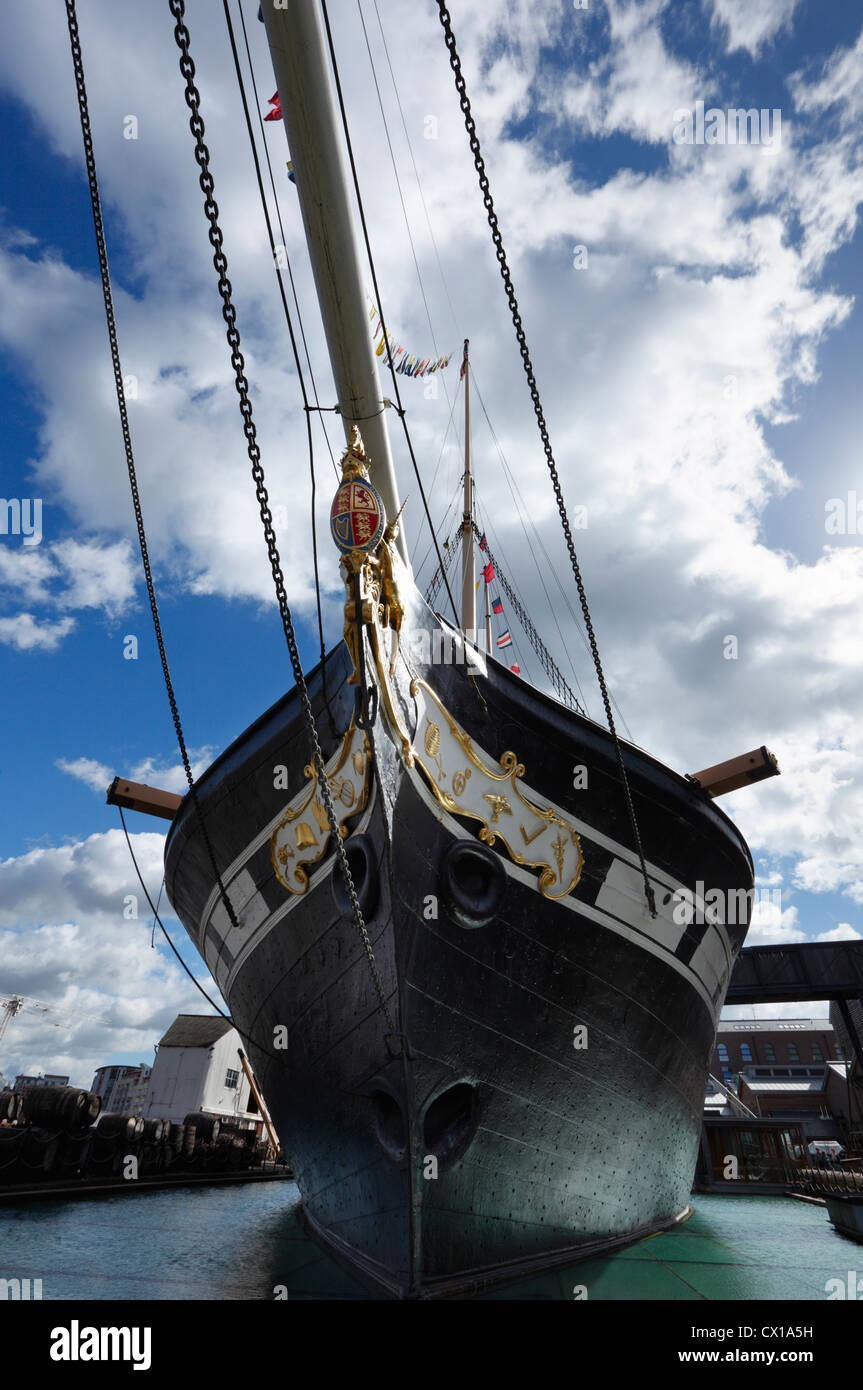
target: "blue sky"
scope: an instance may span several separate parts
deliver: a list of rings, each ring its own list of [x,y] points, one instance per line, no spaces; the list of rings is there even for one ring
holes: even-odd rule
[[[857,534],[826,535],[825,504],[863,486],[860,464],[863,251],[856,213],[863,194],[861,15],[838,0],[707,0],[682,6],[654,0],[589,3],[450,6],[568,499],[590,509],[580,548],[607,669],[634,739],[685,772],[765,742],[779,755],[783,778],[725,800],[752,844],[764,887],[781,887],[782,908],[759,911],[751,940],[776,941],[863,934],[863,854],[859,851],[863,570]],[[106,1061],[146,1059],[175,1012],[206,1007],[167,955],[150,949],[149,919],[122,920],[122,901],[137,885],[101,784],[117,772],[181,790],[181,774],[140,572],[111,377],[66,34],[49,0],[8,0],[1,20],[0,129],[4,154],[0,209],[0,494],[43,501],[43,543],[0,535],[0,656],[5,712],[0,805],[0,989],[115,1021],[112,1031],[48,1029],[22,1014],[4,1039],[0,1070],[70,1071],[82,1083]],[[291,684],[243,447],[167,7],[127,7],[120,27],[107,0],[80,0],[79,14],[125,371],[141,382],[129,409],[166,640],[188,744],[202,767]],[[456,349],[467,335],[492,421],[550,555],[562,571],[559,532],[433,6],[390,0],[380,7],[426,205],[418,194],[371,5],[363,3],[432,322],[425,315],[354,6],[339,14],[337,44],[354,62],[348,100],[380,276],[396,337],[419,351]],[[257,200],[225,32],[205,4],[187,6],[227,249],[303,660],[317,659],[304,424]],[[558,598],[551,615],[479,411],[473,427],[478,496],[498,530],[503,561],[565,673],[574,665],[594,711],[599,706],[583,646]],[[783,141],[776,151],[675,146],[672,113],[699,99],[714,107],[781,108]],[[322,401],[333,396],[291,184],[279,178],[280,202]],[[428,479],[443,446],[457,372],[450,368],[436,397],[405,383],[412,430]],[[158,892],[162,833],[158,822],[129,817],[149,884]],[[441,520],[458,487],[459,431],[448,435],[432,506]],[[419,555],[428,545],[400,437],[390,430]],[[334,556],[323,555],[327,640],[336,641],[342,624]],[[245,6],[262,102],[272,92],[261,28]],[[318,432],[319,525],[322,543],[333,472]],[[278,177],[288,156],[280,124],[265,127]],[[739,635],[741,658],[732,666],[720,653],[725,633]],[[209,982],[173,918],[173,935],[202,981]],[[525,669],[537,670],[512,615],[508,617]],[[122,139],[128,112],[140,119],[139,139]],[[122,659],[127,634],[139,637],[139,660]],[[573,269],[573,246],[589,248],[589,268]],[[422,138],[431,113],[438,135]]]

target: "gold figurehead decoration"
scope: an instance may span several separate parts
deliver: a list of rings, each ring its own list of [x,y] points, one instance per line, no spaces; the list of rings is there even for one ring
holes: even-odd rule
[[[395,541],[401,512],[388,524],[382,499],[370,480],[368,462],[359,428],[353,424],[350,441],[342,457],[342,479],[331,508],[331,535],[341,554],[347,589],[344,636],[355,667],[348,684],[360,684],[360,653],[361,627],[367,629],[382,696],[391,719],[400,734],[405,759],[412,765],[411,741],[395,701],[391,684],[399,648],[399,636],[404,614],[396,577]],[[359,590],[359,614],[356,608]]]
[[[409,693],[416,705],[417,718],[413,736],[408,732],[394,686],[394,675],[405,612],[397,581],[400,561],[394,546],[400,514],[388,525],[382,500],[369,477],[368,462],[359,430],[355,424],[342,459],[342,478],[331,509],[331,533],[340,552],[347,591],[344,635],[354,667],[349,683],[361,688],[370,674],[375,676],[391,732],[399,738],[406,767],[423,773],[439,805],[448,813],[480,822],[478,837],[492,848],[499,841],[515,864],[540,871],[535,883],[543,898],[562,898],[579,883],[584,863],[580,838],[561,810],[538,799],[524,780],[525,768],[513,751],[496,760],[484,754],[448,712],[433,689],[409,667]],[[298,811],[291,807],[274,837],[274,854],[282,858],[275,871],[295,893],[305,889],[304,865],[292,870],[299,886],[293,886],[288,860],[302,848],[311,858],[314,825],[308,820],[297,825]],[[372,662],[364,658],[367,635]],[[316,811],[311,792],[306,805]],[[339,775],[348,752],[334,771]]]

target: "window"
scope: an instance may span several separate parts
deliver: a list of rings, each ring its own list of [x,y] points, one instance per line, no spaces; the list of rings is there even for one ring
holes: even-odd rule
[[[718,1054],[720,1062],[725,1063],[729,1063],[730,1060],[727,1045],[723,1043],[718,1043]]]
[[[763,1043],[764,1057],[765,1062],[772,1063],[776,1061],[774,1044],[768,1042]]]
[[[797,1045],[790,1041],[787,1045],[789,1062],[795,1063],[800,1061],[799,1052]]]
[[[741,1058],[744,1063],[751,1063],[753,1059],[752,1056],[751,1046],[745,1042],[740,1045],[740,1050]]]
[[[812,1043],[811,1048],[813,1062],[820,1062],[824,1061],[823,1053],[821,1047],[818,1043]]]
[[[228,1069],[226,1073],[225,1086],[230,1089],[237,1089],[239,1080],[239,1071]]]

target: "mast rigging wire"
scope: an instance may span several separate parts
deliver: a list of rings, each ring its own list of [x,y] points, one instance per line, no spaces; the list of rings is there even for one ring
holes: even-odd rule
[[[136,858],[126,824],[122,806],[117,805],[127,845],[138,879],[154,917],[154,924],[158,924],[168,944],[179,963],[194,985],[218,1015],[230,1022],[233,1028],[251,1045],[275,1060],[277,1055],[243,1031],[235,1021],[218,1006],[193,974],[175,946],[160,917],[145,883]]]
[[[654,891],[650,883],[631,791],[613,715],[588,603],[542,405],[513,284],[470,102],[468,98],[450,15],[444,0],[436,0],[458,94],[490,229],[528,384],[582,609],[609,729],[613,742],[625,802],[641,870],[645,896],[651,916],[657,915]]]
[[[562,650],[566,653],[573,676],[586,712],[586,701],[571,654],[563,636],[555,608],[551,601],[547,586],[533,546],[528,535],[525,519],[529,522],[537,544],[542,551],[549,569],[553,568],[517,482],[510,469],[499,440],[495,431],[474,373],[474,384],[487,425],[500,460],[513,503],[513,509],[518,516],[527,547],[537,573],[547,604],[560,639]],[[587,646],[587,641],[578,623],[573,609],[557,575],[558,584],[575,626]]]
[[[418,192],[421,200],[441,280],[457,335],[462,336],[444,272],[437,243],[426,203],[405,117],[384,31],[377,0],[373,0],[374,7],[388,68],[413,169]]]
[[[440,356],[421,269],[417,255],[390,134],[390,126],[385,113],[376,67],[363,12],[362,0],[356,0],[386,140],[406,230],[435,355]],[[390,66],[390,73],[399,109],[418,188],[426,213],[426,219],[433,245],[437,254],[436,244],[422,193],[419,177],[399,100],[397,86]],[[441,378],[445,397],[450,409],[450,423],[453,415],[460,379],[457,383],[455,395],[451,401],[446,375],[441,374]],[[443,452],[442,448],[428,492],[433,495],[435,481]],[[418,528],[413,553],[418,545],[422,528]],[[378,13],[378,21],[386,53],[386,45]],[[448,290],[444,281],[444,288],[449,300]],[[431,530],[431,522],[426,518],[428,524]],[[443,273],[439,262],[439,270]]]
[[[422,276],[416,252],[398,172],[388,124],[384,110],[381,93],[362,8],[361,0],[357,0],[358,10],[384,130],[410,247],[431,336],[435,358],[440,356]],[[449,404],[448,388],[444,377],[444,386]]]
[[[405,412],[403,407],[384,316],[384,312],[367,225],[347,118],[337,60],[331,30],[326,0],[321,1],[336,90],[363,234],[381,324],[397,407],[426,516],[431,531],[439,561],[442,566],[442,558],[431,518],[427,499],[409,431]],[[445,578],[446,587],[456,624],[460,626],[458,614],[449,583]]]
[[[325,809],[340,871],[351,905],[354,922],[364,950],[381,1011],[389,1029],[389,1036],[401,1038],[396,1032],[351,872],[334,807],[316,724],[300,658],[292,615],[289,605],[257,437],[232,293],[214,189],[214,179],[209,167],[209,151],[204,140],[205,126],[200,111],[200,94],[195,83],[195,66],[190,54],[190,34],[184,22],[185,0],[169,0],[169,8],[175,20],[174,35],[180,54],[180,71],[185,80],[185,99],[190,112],[189,126],[195,141],[195,159],[201,171],[199,179],[209,231],[222,306],[247,448],[283,629],[299,700],[303,711],[321,798]],[[233,909],[228,900],[233,925],[237,925]]]
[[[454,324],[458,328],[455,311],[441,260],[439,251],[423,191],[420,177],[401,101],[397,83],[391,60],[377,0],[373,0],[374,7],[384,52],[395,97],[420,199],[422,204],[441,280]],[[375,71],[375,66],[363,13],[362,0],[357,0],[365,41],[374,79],[379,105],[384,122],[390,156],[399,193],[400,200],[422,295],[435,349],[437,350],[428,304],[414,245],[393,151],[383,107],[382,98]],[[528,540],[528,546],[537,569],[542,587],[563,648],[567,653],[575,682],[581,696],[581,705],[585,705],[584,693],[581,689],[576,669],[562,634],[554,606],[553,606],[535,556]],[[555,576],[567,607],[582,640],[589,651],[587,639],[576,617],[568,598],[555,571]],[[504,464],[509,471],[480,392],[477,384],[477,392],[493,439]],[[612,702],[631,739],[631,734],[617,702],[612,695]],[[432,495],[443,451],[442,447],[429,490]],[[450,419],[444,439],[444,447],[454,411],[455,400],[453,400],[450,411]],[[419,532],[414,542],[412,561],[419,542]],[[420,573],[428,555],[427,549],[417,572]],[[509,476],[507,479],[512,493],[513,481]],[[449,395],[445,377],[444,388],[449,400]],[[545,555],[545,549],[540,540],[541,547]],[[531,524],[535,534],[537,529]]]
[[[577,712],[584,714],[584,709],[570,688],[531,620],[529,614],[514,585],[507,579],[506,574],[500,567],[487,540],[487,551],[489,559],[494,566],[495,576],[500,582],[533,649],[562,701]],[[475,537],[479,541],[481,533],[475,522],[473,528]]]
[[[323,628],[318,561],[316,516],[315,512],[316,486],[313,437],[310,407],[301,365],[298,348],[282,279],[277,262],[274,234],[265,195],[260,166],[229,8],[228,0],[223,0],[223,6],[238,85],[242,102],[261,202],[270,241],[273,263],[287,325],[303,402],[307,431],[311,485],[311,514],[314,572],[321,661],[325,669],[326,655]],[[288,258],[284,240],[282,246]]]
[[[275,183],[261,112],[261,105],[256,82],[241,0],[237,0],[237,7],[242,27],[244,42],[260,129],[269,176],[286,262],[310,379],[315,400],[315,408],[321,415],[321,425],[336,480],[341,480],[324,418],[323,413],[333,408],[321,407],[304,328],[302,314],[300,307],[290,259],[287,250],[287,241],[282,220],[280,202]]]

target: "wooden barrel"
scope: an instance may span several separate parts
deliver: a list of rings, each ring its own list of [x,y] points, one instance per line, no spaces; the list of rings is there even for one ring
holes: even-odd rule
[[[142,1121],[142,1132],[141,1136],[146,1143],[154,1145],[161,1143],[165,1129],[165,1124],[161,1119],[155,1118],[147,1118]]]
[[[198,1141],[214,1142],[218,1139],[221,1123],[219,1118],[198,1112],[191,1112],[184,1117],[184,1125],[193,1125],[197,1132]]]
[[[23,1113],[32,1124],[65,1130],[72,1133],[82,1132],[88,1128],[98,1116],[101,1105],[100,1099],[91,1092],[63,1086],[28,1087],[23,1094]]]
[[[102,1140],[114,1139],[130,1141],[136,1136],[138,1121],[136,1117],[110,1112],[105,1112],[98,1117],[96,1131]]]
[[[171,1122],[168,1126],[167,1144],[174,1154],[182,1153],[185,1135],[185,1125]]]

